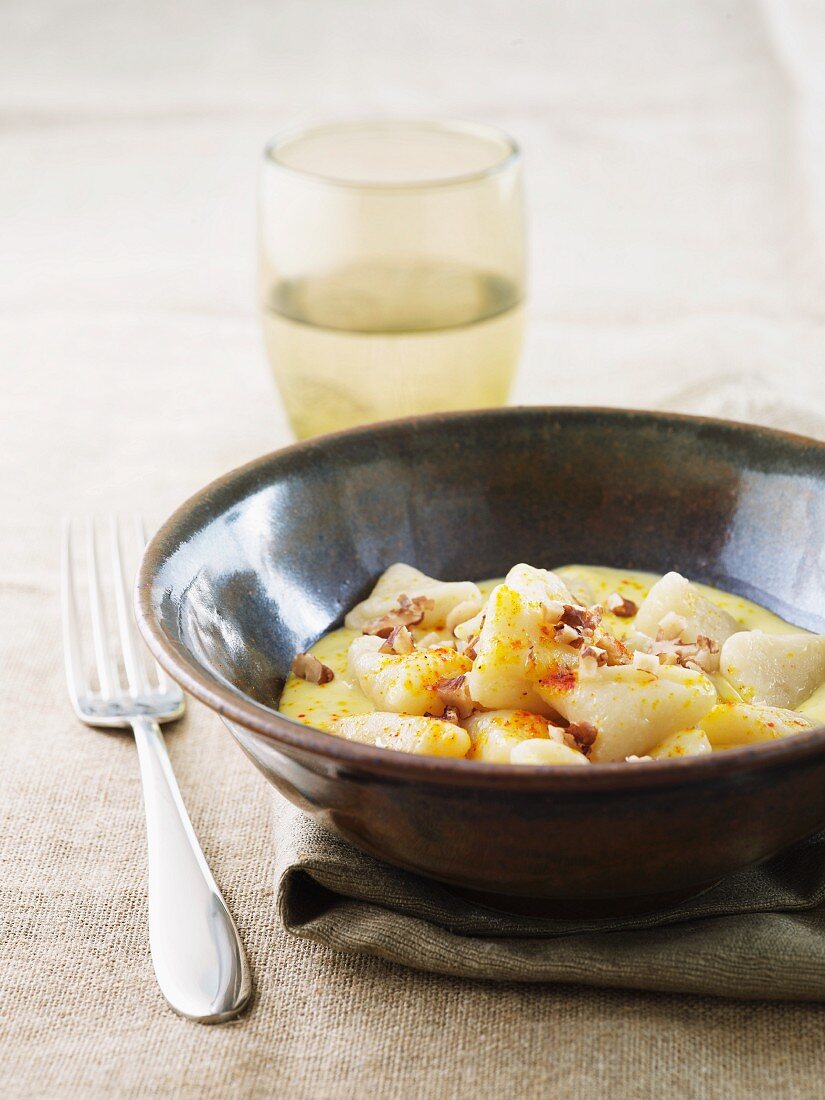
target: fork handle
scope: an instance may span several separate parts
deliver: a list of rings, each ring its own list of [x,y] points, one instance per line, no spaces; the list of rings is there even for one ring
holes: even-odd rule
[[[251,994],[251,978],[239,935],[203,854],[186,811],[157,722],[141,717],[131,721],[139,756],[147,826],[149,898],[149,937],[153,965],[160,988],[173,1009],[185,1017],[205,1023],[215,1023],[230,1019],[242,1010]]]

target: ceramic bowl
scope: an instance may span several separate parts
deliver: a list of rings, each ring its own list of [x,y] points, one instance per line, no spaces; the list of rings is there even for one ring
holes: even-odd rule
[[[825,824],[825,727],[776,742],[677,761],[570,768],[508,766],[407,755],[350,743],[291,721],[276,710],[292,657],[337,624],[389,564],[402,559],[441,579],[497,577],[519,560],[546,567],[580,561],[661,572],[673,569],[757,601],[800,626],[825,632],[825,443],[755,427],[690,417],[593,409],[526,408],[448,414],[388,423],[320,438],[263,457],[215,481],[182,506],[151,541],[140,569],[137,600],[141,628],[158,661],[186,690],[222,716],[245,752],[280,791],[327,828],[374,856],[511,910],[597,913],[657,907],[695,892],[798,841]]]

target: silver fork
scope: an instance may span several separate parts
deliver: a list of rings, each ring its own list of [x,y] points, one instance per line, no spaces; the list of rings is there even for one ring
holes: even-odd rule
[[[149,939],[154,968],[160,988],[172,1008],[183,1016],[208,1024],[229,1020],[243,1009],[252,991],[250,974],[239,935],[196,838],[171,767],[159,724],[180,717],[184,710],[184,695],[155,662],[155,683],[149,675],[131,607],[124,565],[124,540],[128,534],[113,516],[108,531],[115,612],[126,684],[122,684],[117,659],[108,640],[102,578],[98,560],[98,534],[92,520],[85,525],[85,553],[92,642],[98,685],[96,691],[85,674],[77,596],[78,571],[71,522],[65,524],[62,555],[62,590],[65,661],[69,692],[74,710],[84,723],[97,727],[133,730],[137,747],[143,787],[147,830],[149,881]],[[135,517],[129,539],[141,552],[145,541],[141,521]]]

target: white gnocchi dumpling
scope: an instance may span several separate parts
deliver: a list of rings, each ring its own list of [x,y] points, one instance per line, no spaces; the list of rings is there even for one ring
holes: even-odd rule
[[[692,643],[700,636],[710,638],[719,648],[729,636],[740,629],[736,621],[731,615],[708,599],[688,580],[676,572],[669,572],[656,582],[650,589],[635,618],[634,629],[652,638],[656,638],[663,620],[674,622],[684,619],[684,625],[679,633],[682,641]]]
[[[471,661],[451,648],[439,647],[417,650],[405,655],[379,652],[384,644],[381,638],[366,635],[354,639],[349,648],[348,661],[349,671],[369,700],[378,710],[415,715],[443,714],[446,705],[436,690],[439,681],[457,677],[471,670]]]
[[[340,718],[332,725],[331,732],[348,740],[407,753],[457,758],[465,757],[470,748],[470,736],[463,728],[450,722],[431,717],[402,715],[392,712],[374,712]]]
[[[538,618],[541,624],[544,620],[543,606],[550,604],[571,604],[575,602],[566,584],[557,574],[522,563],[511,568],[504,580],[503,585],[517,592],[524,602],[528,614]],[[490,603],[489,599],[474,617],[456,626],[454,632],[456,637],[465,641],[481,632]],[[531,641],[535,641],[535,631],[528,625],[527,630],[531,635]]]
[[[528,679],[528,664],[533,650],[542,643],[544,616],[540,599],[531,597],[503,583],[493,590],[487,604],[483,625],[475,648],[476,656],[467,680],[472,699],[483,707],[493,709],[522,709],[544,714],[551,713]]]
[[[486,609],[486,600],[481,609],[473,616],[456,624],[453,628],[453,632],[456,638],[467,643],[470,639],[479,635],[484,621]]]
[[[769,634],[755,630],[735,633],[726,640],[721,650],[720,669],[745,701],[776,707],[793,709],[809,698],[825,680],[825,637],[802,633]]]
[[[800,733],[813,726],[809,719],[797,712],[791,710],[744,703],[720,703],[712,709],[698,723],[706,734],[713,749],[718,750],[772,740]]]
[[[521,563],[512,567],[506,576],[503,583],[521,594],[531,607],[538,609],[543,604],[551,601],[563,604],[571,604],[575,602],[566,584],[556,573]]]
[[[430,577],[412,566],[402,563],[397,563],[390,566],[379,579],[369,597],[354,607],[347,615],[344,621],[347,628],[360,630],[373,621],[381,618],[396,608],[401,594],[412,598],[425,597],[433,601],[433,606],[424,610],[422,619],[418,625],[425,630],[443,629],[450,615],[462,604],[465,619],[473,617],[483,606],[483,596],[477,585],[470,581],[443,582]]]
[[[705,731],[700,728],[693,728],[685,730],[678,731],[668,737],[649,752],[649,756],[654,759],[676,759],[684,757],[703,755],[712,751],[712,746]]]
[[[716,703],[717,695],[713,683],[702,672],[678,666],[661,666],[656,673],[628,665],[600,666],[588,677],[546,674],[535,683],[537,690],[549,705],[571,723],[586,723],[596,728],[598,734],[588,756],[593,763],[623,760],[630,755],[643,756],[672,733],[697,725]]]
[[[509,764],[511,751],[515,746],[528,739],[548,739],[563,744],[563,734],[561,729],[550,724],[546,718],[523,710],[494,710],[471,715],[463,724],[471,737],[471,747],[467,758]]]
[[[510,763],[531,766],[566,766],[589,765],[589,760],[585,755],[566,744],[552,739],[539,739],[531,738],[523,741],[513,747],[510,756]]]

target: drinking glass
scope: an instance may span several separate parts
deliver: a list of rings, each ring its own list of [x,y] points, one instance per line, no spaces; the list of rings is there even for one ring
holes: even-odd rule
[[[520,152],[514,140],[493,127],[449,121],[371,120],[324,125],[281,135],[266,148],[260,187],[260,290],[265,342],[273,373],[295,433],[301,438],[361,423],[418,413],[499,405],[506,401],[519,356],[522,334],[525,258]]]

